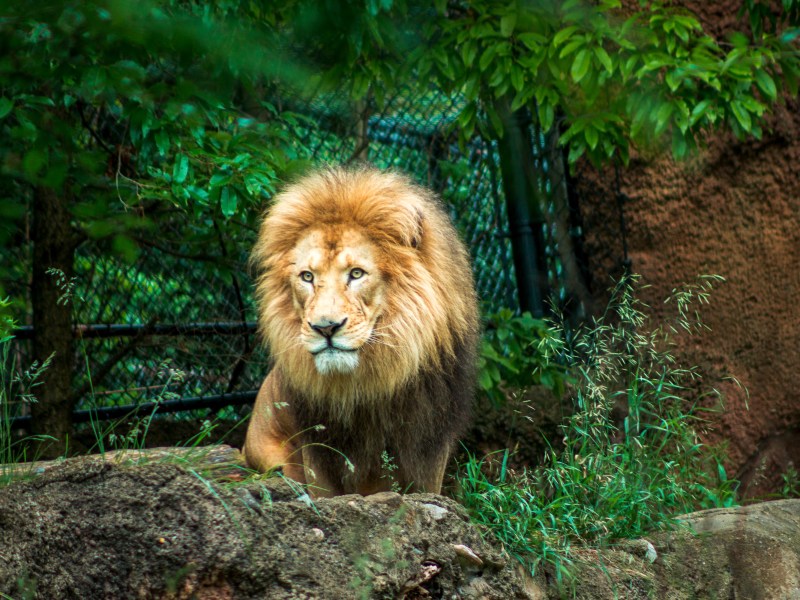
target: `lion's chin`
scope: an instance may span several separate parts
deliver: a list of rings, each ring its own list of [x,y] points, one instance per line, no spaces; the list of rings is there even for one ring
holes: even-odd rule
[[[323,375],[338,373],[345,374],[353,372],[357,367],[359,363],[359,357],[358,352],[352,351],[343,351],[332,348],[329,348],[319,353],[314,356],[315,364],[318,372]]]

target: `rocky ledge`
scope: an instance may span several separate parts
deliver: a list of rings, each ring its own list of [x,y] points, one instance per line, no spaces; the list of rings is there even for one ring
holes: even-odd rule
[[[368,497],[347,496],[311,502],[281,478],[237,482],[235,449],[216,449],[199,463],[167,449],[148,454],[144,463],[137,454],[75,459],[38,467],[39,473],[0,489],[0,597],[56,599],[245,599],[454,598],[493,599],[578,597],[582,598],[745,598],[749,599],[800,598],[800,500],[790,500],[688,514],[677,530],[623,543],[609,549],[576,551],[576,576],[560,588],[544,571],[533,579],[476,528],[456,502],[437,495],[384,493]]]

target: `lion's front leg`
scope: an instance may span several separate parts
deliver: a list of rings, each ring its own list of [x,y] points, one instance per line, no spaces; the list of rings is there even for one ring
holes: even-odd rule
[[[403,493],[429,493],[440,494],[445,472],[450,456],[449,448],[444,448],[440,453],[425,459],[415,459],[411,464],[400,470],[399,480]]]
[[[332,497],[353,491],[345,489],[342,482],[343,477],[341,473],[331,469],[330,465],[320,459],[318,452],[313,452],[309,445],[301,449],[303,460],[305,481],[308,485],[307,490],[312,497]]]
[[[282,398],[276,376],[272,372],[265,380],[258,393],[248,427],[243,451],[248,466],[261,472],[266,472],[281,467],[285,475],[301,483],[305,483],[305,473],[302,460],[302,453],[298,450],[292,417],[287,404]]]

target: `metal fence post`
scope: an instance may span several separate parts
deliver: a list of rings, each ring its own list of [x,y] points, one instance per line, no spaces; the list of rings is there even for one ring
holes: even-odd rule
[[[544,313],[544,299],[548,294],[547,272],[543,228],[544,221],[537,191],[537,180],[529,126],[530,117],[524,109],[512,112],[506,100],[499,100],[494,104],[503,126],[503,131],[497,140],[504,191],[506,200],[513,257],[521,311],[529,311],[534,317],[542,317]]]

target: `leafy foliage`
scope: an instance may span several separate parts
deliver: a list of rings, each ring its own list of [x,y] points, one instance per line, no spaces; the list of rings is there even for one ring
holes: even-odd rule
[[[631,145],[645,148],[670,143],[673,155],[680,159],[702,142],[708,131],[725,126],[739,136],[761,136],[763,116],[785,91],[796,97],[800,75],[798,2],[787,0],[779,16],[763,2],[744,1],[742,11],[748,13],[754,34],[734,33],[722,43],[704,31],[695,13],[667,2],[640,2],[641,11],[623,12],[620,0],[602,0],[594,4],[575,0],[527,3],[473,0],[458,7],[438,1],[440,18],[426,23],[427,46],[416,54],[420,71],[451,83],[453,89],[463,90],[471,104],[459,117],[465,140],[476,127],[503,132],[497,102],[508,102],[512,110],[533,105],[543,130],[555,125],[562,131],[561,142],[568,146],[571,163],[586,154],[596,164],[615,158],[627,162]],[[487,113],[488,124],[479,120],[479,107]]]
[[[277,179],[301,165],[306,154],[291,133],[304,119],[270,100],[277,85],[320,91],[346,88],[354,99],[381,101],[402,82],[433,80],[469,100],[457,120],[463,141],[478,127],[486,133],[502,133],[498,102],[515,109],[532,106],[544,131],[558,125],[572,161],[585,154],[597,162],[628,157],[631,146],[651,147],[669,142],[676,157],[685,156],[712,129],[726,125],[738,135],[761,135],[764,113],[786,93],[797,95],[800,70],[798,59],[798,1],[785,0],[779,13],[761,1],[745,0],[741,6],[753,33],[734,33],[723,43],[705,33],[693,12],[662,2],[641,2],[641,10],[625,13],[618,0],[590,4],[576,0],[529,3],[489,0],[430,4],[411,0],[375,0],[319,3],[302,0],[278,3],[146,1],[135,6],[116,0],[97,0],[81,3],[5,3],[0,24],[0,47],[5,57],[0,74],[0,177],[2,181],[0,244],[8,244],[25,214],[24,203],[34,185],[56,189],[68,200],[80,238],[107,239],[111,250],[130,259],[144,238],[155,212],[175,204],[201,220],[223,223],[236,215],[250,219],[249,209],[271,195]]]
[[[496,406],[505,402],[508,393],[534,385],[542,385],[553,391],[554,395],[558,397],[563,395],[567,379],[566,368],[550,358],[554,348],[558,343],[558,339],[545,321],[533,318],[529,312],[518,316],[509,309],[503,309],[487,317],[488,325],[482,341],[479,360],[479,384],[481,389]]]
[[[714,278],[703,278],[698,284],[676,292],[678,314],[675,326],[657,327],[649,331],[642,305],[635,299],[633,283],[626,281],[620,283],[608,312],[593,325],[559,346],[558,355],[576,375],[575,411],[563,425],[563,447],[552,447],[539,467],[517,473],[507,470],[507,452],[494,474],[485,460],[469,459],[460,478],[461,499],[476,521],[483,524],[500,539],[508,551],[533,569],[540,562],[551,563],[561,576],[568,570],[570,545],[577,543],[604,544],[619,538],[630,538],[670,526],[676,516],[700,508],[730,505],[734,500],[735,482],[729,480],[719,459],[699,442],[699,431],[704,427],[702,398],[690,403],[688,389],[696,383],[696,371],[678,366],[670,350],[677,331],[697,332],[700,325],[688,311],[691,300],[705,302]]]
[[[795,498],[800,497],[800,476],[793,463],[789,463],[785,471],[781,476],[782,481],[781,494],[781,498]]]
[[[23,218],[27,199],[33,186],[55,189],[70,208],[77,243],[86,239],[108,239],[110,250],[131,260],[153,217],[174,205],[209,223],[239,216],[271,194],[278,174],[286,172],[296,153],[290,149],[293,114],[278,114],[273,106],[261,100],[256,87],[274,72],[275,63],[251,56],[243,49],[256,43],[264,53],[278,55],[267,24],[261,22],[243,5],[221,3],[208,7],[178,2],[147,3],[134,7],[124,2],[53,3],[45,7],[18,3],[5,6],[0,26],[0,47],[5,58],[0,74],[0,175],[4,212],[12,226]],[[0,233],[0,244],[12,242],[15,231],[5,226]],[[291,62],[281,67],[291,75]]]

